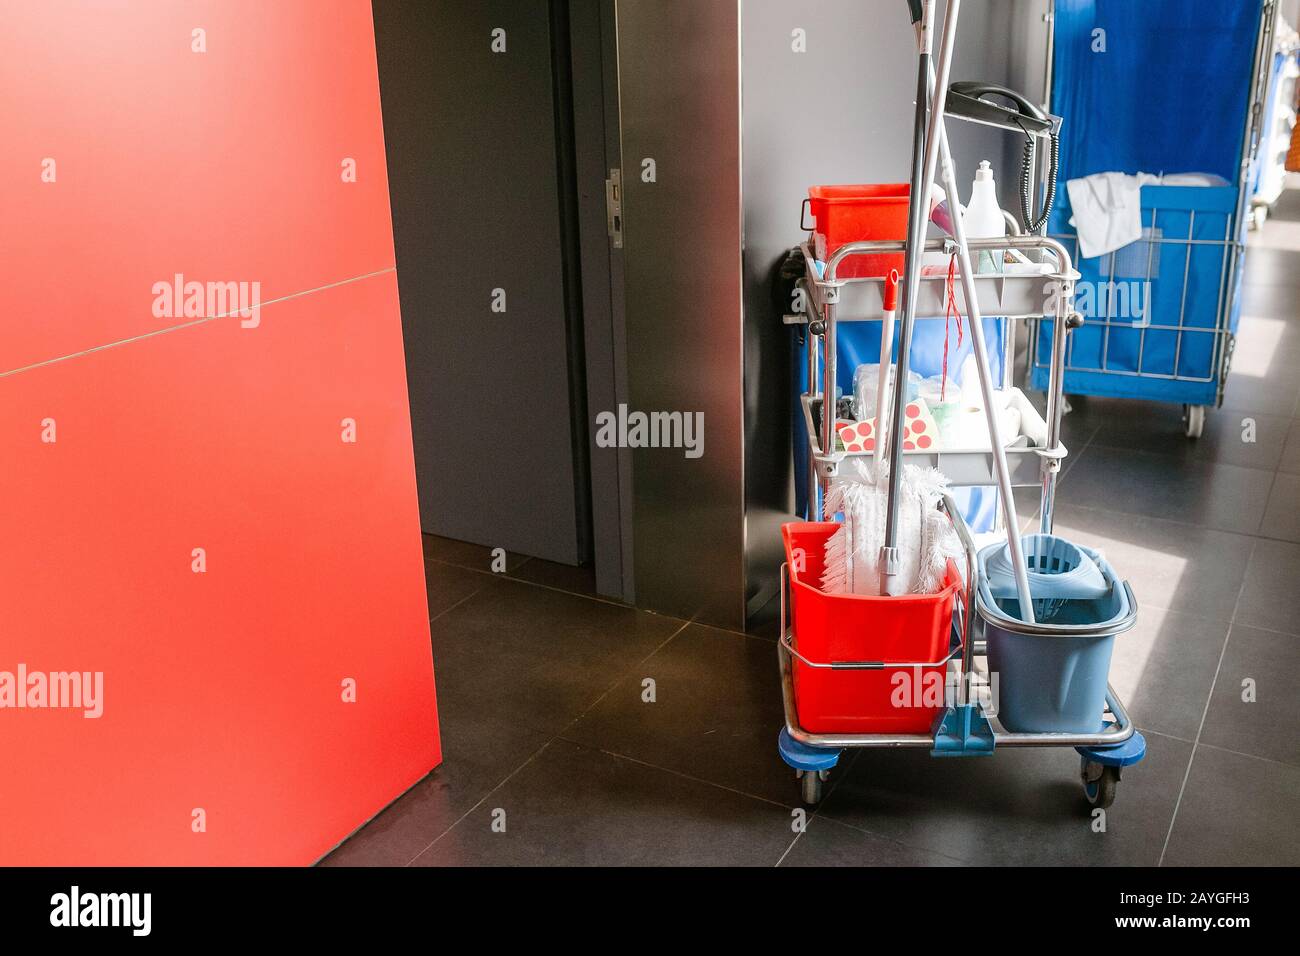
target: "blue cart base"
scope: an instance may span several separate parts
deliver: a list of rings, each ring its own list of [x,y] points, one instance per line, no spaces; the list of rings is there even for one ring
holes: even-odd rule
[[[1139,763],[1146,755],[1146,741],[1141,733],[1133,729],[1130,736],[1116,744],[1078,746],[1074,748],[1080,756],[1080,772],[1085,798],[1092,807],[1105,809],[1113,803],[1122,768]],[[930,751],[932,757],[989,756],[996,750],[997,734],[976,704],[948,708],[937,722]],[[820,801],[825,783],[831,770],[837,766],[845,746],[816,746],[797,740],[787,725],[781,728],[778,737],[778,751],[784,762],[797,772],[805,804],[814,805]]]

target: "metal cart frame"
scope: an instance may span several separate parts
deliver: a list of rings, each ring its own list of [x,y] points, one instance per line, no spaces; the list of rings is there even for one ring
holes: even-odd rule
[[[1064,409],[1062,390],[1068,331],[1082,324],[1083,318],[1073,308],[1074,284],[1078,277],[1067,248],[1054,238],[1035,235],[1010,235],[999,239],[969,239],[970,251],[1009,249],[1032,256],[1054,255],[1056,268],[1050,272],[1033,274],[982,274],[974,277],[983,315],[1016,320],[1041,320],[1047,312],[1055,313],[1050,378],[1047,394],[1047,444],[1044,448],[1009,449],[1013,487],[1040,486],[1042,493],[1041,531],[1051,533],[1056,477],[1068,452],[1059,440]],[[805,408],[835,393],[837,374],[836,330],[839,322],[882,320],[884,277],[838,278],[839,265],[850,256],[898,252],[906,246],[902,240],[846,243],[830,257],[822,276],[808,246],[802,246],[807,274],[799,281],[816,316],[808,321],[809,330],[822,344],[810,341],[807,351],[810,391],[803,396]],[[810,431],[809,487],[818,493],[810,513],[819,514],[829,484],[845,458],[870,456],[835,451],[834,415],[822,415],[819,429]],[[908,462],[939,467],[956,487],[994,485],[991,452],[908,452],[904,453]],[[917,313],[919,322],[943,319],[946,275],[922,275]],[[951,254],[957,245],[950,238],[927,241],[924,251]]]
[[[785,719],[779,745],[783,757],[801,777],[804,802],[817,803],[823,783],[844,748],[929,748],[934,756],[974,756],[991,754],[997,746],[1072,746],[1081,753],[1084,794],[1096,807],[1110,805],[1121,767],[1140,761],[1146,747],[1114,689],[1108,688],[1101,730],[1090,734],[1008,732],[979,700],[970,700],[970,676],[988,676],[975,659],[985,652],[977,624],[976,551],[973,536],[949,495],[942,505],[955,526],[967,558],[967,582],[954,613],[952,646],[947,657],[935,662],[811,661],[801,655],[789,620],[788,566],[782,566],[780,590],[781,631],[778,649]],[[1049,312],[1054,323],[1046,420],[1048,435],[1045,447],[1007,450],[1013,487],[1040,487],[1040,530],[1052,532],[1056,480],[1067,451],[1060,441],[1065,360],[1069,331],[1083,322],[1074,308],[1074,284],[1078,277],[1067,248],[1053,237],[1014,234],[1001,239],[969,240],[971,250],[1011,249],[1037,260],[1052,256],[1055,268],[1036,274],[982,274],[974,276],[983,314],[1041,322]],[[818,734],[799,727],[791,668],[796,657],[806,666],[836,670],[883,670],[933,668],[961,661],[955,689],[930,734]],[[828,486],[844,459],[871,455],[835,451],[834,414],[825,412],[836,385],[836,330],[839,322],[880,320],[883,303],[883,277],[838,278],[838,267],[851,256],[901,252],[903,241],[865,241],[845,245],[829,258],[823,275],[805,244],[806,275],[800,280],[813,310],[808,329],[822,343],[809,342],[809,392],[803,396],[806,411],[820,398],[823,410],[819,429],[809,429],[812,488],[820,491],[814,513],[822,515]],[[992,451],[903,451],[904,462],[941,467],[954,487],[992,484]],[[946,275],[922,276],[917,319],[945,314],[941,305]],[[999,625],[1032,634],[1060,634],[1063,628],[999,620]],[[1136,620],[1137,604],[1129,591],[1131,613],[1107,634],[1129,629]],[[925,251],[953,252],[952,240],[927,241]]]

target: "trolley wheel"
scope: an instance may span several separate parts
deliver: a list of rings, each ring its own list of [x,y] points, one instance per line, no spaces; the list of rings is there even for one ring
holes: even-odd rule
[[[826,778],[826,771],[800,771],[802,801],[809,806],[815,806],[821,801],[823,794],[823,785]]]
[[[1090,805],[1096,808],[1108,808],[1113,804],[1120,777],[1120,767],[1107,766],[1081,758],[1081,776],[1085,797]]]
[[[1201,437],[1205,423],[1206,407],[1201,405],[1185,405],[1184,410],[1184,416],[1185,432],[1188,438],[1195,439]]]

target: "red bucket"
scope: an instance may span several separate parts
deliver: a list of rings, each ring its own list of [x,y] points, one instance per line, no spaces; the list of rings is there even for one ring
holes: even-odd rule
[[[834,522],[797,522],[783,525],[782,530],[790,576],[794,645],[799,655],[815,663],[862,661],[905,663],[941,661],[948,653],[951,641],[954,601],[963,584],[959,569],[950,561],[939,593],[886,597],[827,594],[820,589],[826,541],[839,525]],[[928,733],[942,708],[946,665],[916,669],[834,670],[810,667],[795,657],[792,662],[795,699],[800,727],[812,733]]]
[[[816,256],[824,262],[846,243],[868,240],[905,240],[907,231],[910,186],[905,183],[819,186],[809,187],[810,212],[815,219],[814,245]],[[904,254],[855,255],[844,260],[837,269],[837,278],[849,278],[887,275],[891,269],[904,270]]]

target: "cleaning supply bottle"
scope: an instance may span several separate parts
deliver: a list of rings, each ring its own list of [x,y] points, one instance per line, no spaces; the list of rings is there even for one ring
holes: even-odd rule
[[[990,162],[985,160],[980,162],[972,188],[971,200],[966,209],[964,217],[967,237],[971,239],[1000,238],[1006,236],[1006,223],[997,199],[996,187]],[[980,250],[974,265],[978,273],[1002,272],[1004,267],[1004,252],[1000,250]]]

